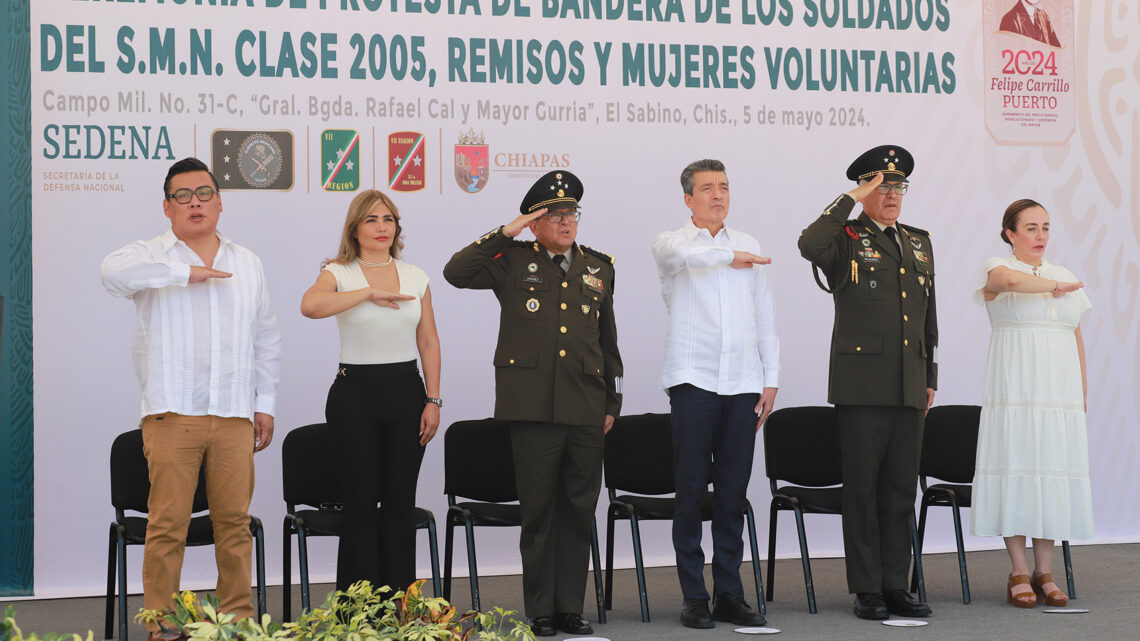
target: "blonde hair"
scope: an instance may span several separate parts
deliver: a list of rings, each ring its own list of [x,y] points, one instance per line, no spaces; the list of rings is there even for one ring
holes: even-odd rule
[[[356,232],[358,226],[378,203],[384,205],[393,215],[396,225],[396,230],[390,250],[390,256],[396,259],[400,250],[404,247],[403,232],[397,207],[388,196],[377,190],[366,190],[355,196],[349,205],[338,252],[335,258],[326,260],[324,264],[331,262],[346,264],[353,262],[359,257],[360,247]]]

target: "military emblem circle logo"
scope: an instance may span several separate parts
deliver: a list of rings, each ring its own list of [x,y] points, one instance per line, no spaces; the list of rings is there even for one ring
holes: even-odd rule
[[[528,264],[527,268],[530,273],[535,273],[538,271],[538,267],[537,263],[531,262],[533,263]]]
[[[869,287],[873,289],[877,287],[877,281],[871,280],[873,281],[869,281]]]
[[[531,298],[526,301],[526,307],[527,311],[532,312],[537,312],[540,307],[539,301],[535,298]]]
[[[865,247],[869,247],[870,245],[870,240],[868,239],[864,239],[863,238],[862,243]]]
[[[239,170],[242,176],[251,186],[259,188],[271,185],[281,173],[282,165],[282,159],[281,148],[273,138],[264,134],[256,133],[247,137],[239,147]]]

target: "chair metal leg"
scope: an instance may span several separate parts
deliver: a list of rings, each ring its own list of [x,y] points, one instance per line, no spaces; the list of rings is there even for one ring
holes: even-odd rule
[[[914,554],[914,561],[915,565],[914,570],[917,577],[919,600],[926,603],[926,594],[924,578],[921,562],[921,556],[918,538],[917,527],[913,511],[910,512],[910,524],[912,540],[912,550]]]
[[[452,575],[454,526],[450,518],[449,512],[445,518],[445,547],[443,587],[443,598],[450,601],[451,597],[451,583]]]
[[[114,635],[114,628],[115,610],[114,606],[115,584],[115,570],[117,566],[116,552],[118,535],[118,529],[115,523],[111,523],[109,533],[108,558],[105,622],[105,639],[111,639]]]
[[[770,522],[768,542],[768,557],[767,580],[768,587],[767,600],[772,601],[774,597],[774,557],[776,541],[776,532],[778,509],[775,499],[770,506]]]
[[[119,595],[118,599],[119,621],[119,641],[128,641],[127,589],[127,565],[126,542],[124,532],[120,532],[120,536],[118,537],[116,554],[118,561],[118,589]]]
[[[442,594],[440,575],[438,548],[437,530],[434,516],[428,520],[428,527],[429,551],[432,573],[434,596],[439,598]]]
[[[612,610],[614,541],[615,515],[613,506],[608,509],[607,520],[607,534],[606,557],[605,582],[605,608]]]
[[[951,504],[955,532],[960,575],[962,587],[963,602],[969,604],[971,600],[964,545],[962,526],[959,507],[955,498],[951,498]],[[919,538],[920,546],[922,540],[921,528]]]
[[[639,597],[642,616],[642,621],[648,623],[650,620],[647,597],[647,592],[638,519],[636,512],[630,512],[631,532],[633,541],[636,571],[639,589]]]
[[[310,588],[308,566],[307,543],[307,537],[303,528],[298,528],[298,562],[300,577],[300,584],[302,612],[310,611]]]
[[[758,607],[759,614],[766,614],[766,607],[761,575],[761,570],[758,549],[756,526],[754,513],[750,504],[746,501],[745,508],[745,512],[750,542]]]
[[[806,589],[810,613],[817,614],[817,607],[814,592],[814,586],[810,567],[809,556],[802,510],[798,505],[794,505],[793,509],[796,520],[801,555],[801,559],[805,578],[805,589]]]
[[[290,519],[285,516],[283,524],[283,579],[282,583],[283,603],[283,608],[282,623],[292,621],[291,610],[292,603],[291,598],[292,587],[291,558],[292,553],[291,548],[292,529]]]
[[[481,610],[479,594],[478,580],[473,525],[468,518],[465,523],[467,550],[470,579],[472,602],[472,609],[477,611]]]
[[[257,606],[258,622],[260,623],[267,611],[266,602],[266,585],[264,529],[260,520],[252,516],[250,526],[254,533],[256,574],[257,582]]]
[[[768,602],[775,598],[776,584],[776,567],[775,563],[776,553],[776,515],[781,510],[777,508],[775,498],[773,498],[771,507],[768,511],[772,513],[768,518]]]
[[[918,547],[920,555],[924,542],[924,536],[926,523],[927,511],[929,506],[928,497],[925,493],[921,496],[920,512],[918,530]],[[910,584],[909,591],[913,593],[917,591],[917,586],[918,580],[916,568],[912,567],[911,579]]]
[[[596,519],[592,521],[591,530],[591,539],[592,567],[596,594],[598,615],[598,621],[601,625],[607,623],[605,609],[605,593],[603,586],[600,558],[600,548],[597,531]]]
[[[1062,543],[1063,556],[1067,582],[1068,594],[1070,599],[1076,599],[1075,582],[1073,572],[1070,545],[1068,540],[1063,540]]]

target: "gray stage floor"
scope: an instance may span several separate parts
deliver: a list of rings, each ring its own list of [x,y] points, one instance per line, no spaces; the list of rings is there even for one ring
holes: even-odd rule
[[[1135,572],[1140,556],[1140,544],[1073,547],[1077,597],[1070,606],[1090,609],[1087,614],[1046,614],[1043,605],[1034,610],[1020,610],[1004,604],[1004,588],[1008,567],[1004,550],[968,553],[972,604],[962,602],[955,554],[928,555],[924,557],[929,602],[935,613],[922,628],[894,628],[856,619],[851,613],[851,598],[846,592],[842,559],[817,559],[812,564],[819,614],[808,614],[802,573],[799,559],[777,560],[775,601],[767,603],[769,626],[783,630],[778,639],[824,641],[920,638],[929,641],[971,639],[1011,641],[1051,641],[1058,640],[1125,641],[1140,638]],[[674,568],[652,568],[647,571],[651,623],[641,623],[635,574],[631,569],[615,572],[614,609],[608,613],[609,624],[595,626],[596,636],[616,641],[744,639],[725,623],[712,630],[700,631],[683,628],[678,621],[680,601]],[[104,600],[100,598],[16,601],[17,621],[24,632],[95,632],[95,638],[102,636]],[[484,577],[480,582],[483,604],[521,610],[521,581],[518,576]],[[454,602],[461,607],[471,606],[466,578],[454,582]],[[269,593],[269,610],[276,620],[281,616],[281,587],[271,587]],[[596,620],[591,581],[584,616]],[[753,601],[750,564],[742,568],[749,601]],[[314,599],[324,596],[331,586],[314,586]],[[131,597],[129,604],[132,615],[141,605],[141,597]],[[137,641],[145,640],[141,628],[133,626],[130,635]],[[299,608],[299,597],[294,589],[295,611]],[[0,599],[0,610],[9,603]]]

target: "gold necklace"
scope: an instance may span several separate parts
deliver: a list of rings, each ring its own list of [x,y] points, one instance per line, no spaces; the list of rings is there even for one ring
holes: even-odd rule
[[[390,256],[388,260],[382,263],[374,263],[365,261],[358,257],[356,260],[359,264],[365,267],[374,268],[380,268],[385,267],[391,264],[394,259],[395,258]]]

